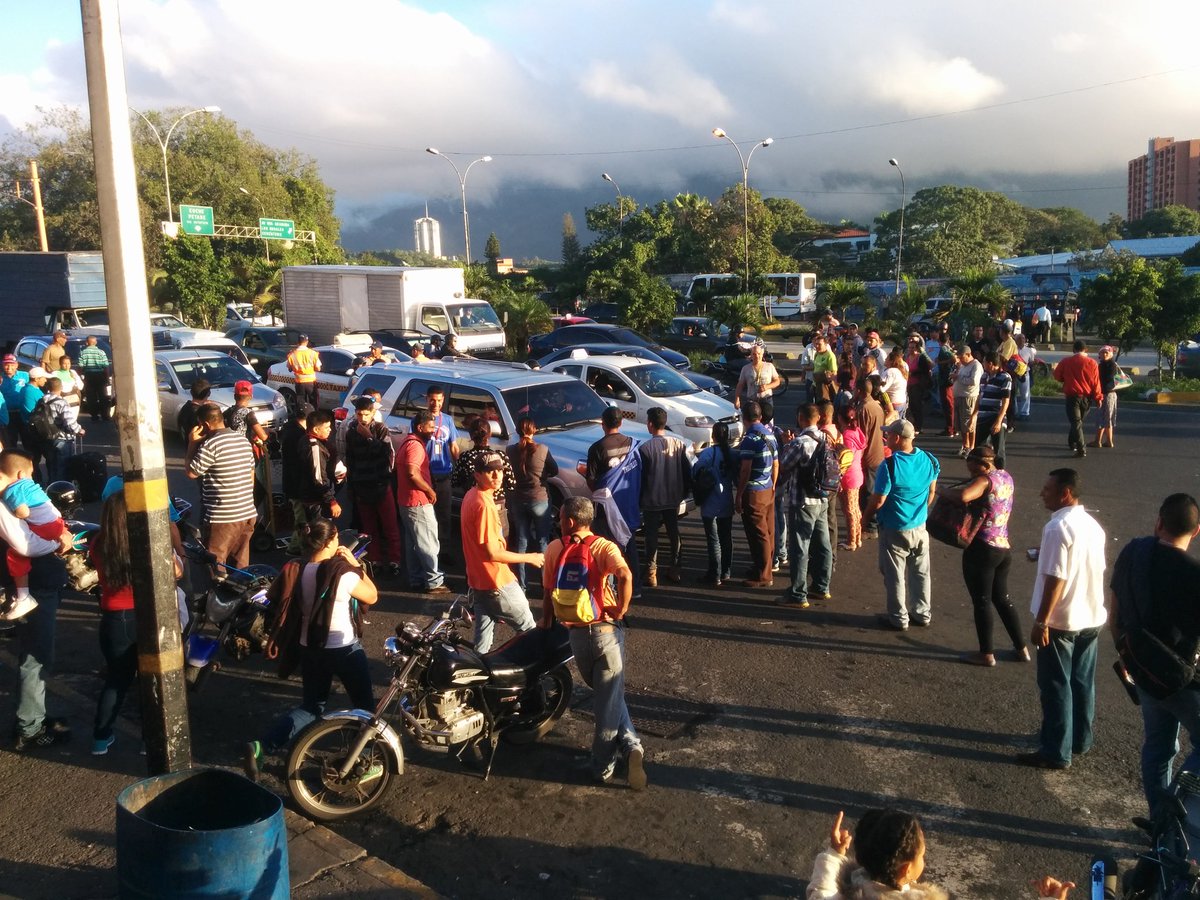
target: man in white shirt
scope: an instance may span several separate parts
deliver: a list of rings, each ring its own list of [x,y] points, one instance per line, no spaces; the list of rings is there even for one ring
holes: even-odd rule
[[[984,371],[981,362],[975,359],[971,347],[964,343],[958,357],[958,364],[954,372],[952,390],[954,405],[954,421],[961,436],[962,445],[958,455],[962,458],[966,458],[975,445],[975,432],[978,396]]]
[[[1017,755],[1018,763],[1039,768],[1059,770],[1069,768],[1073,755],[1083,755],[1091,748],[1095,698],[1094,687],[1099,629],[1106,623],[1104,569],[1105,532],[1079,502],[1079,476],[1075,470],[1064,468],[1051,471],[1041,490],[1041,501],[1053,514],[1043,529],[1031,609],[1034,619],[1031,641],[1037,652],[1037,676],[1042,712],[1038,751]]]
[[[1023,377],[1016,379],[1016,418],[1020,420],[1026,420],[1030,418],[1031,412],[1031,386],[1033,377],[1032,366],[1037,356],[1037,350],[1029,344],[1023,334],[1017,333],[1014,338],[1018,348],[1018,354],[1027,366],[1027,371]]]
[[[1039,296],[1038,300],[1039,304],[1033,314],[1033,337],[1034,341],[1039,341],[1043,343],[1048,343],[1050,336],[1050,330],[1053,316],[1052,312]]]

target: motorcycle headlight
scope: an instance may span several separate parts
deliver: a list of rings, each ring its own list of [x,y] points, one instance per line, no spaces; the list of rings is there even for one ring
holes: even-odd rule
[[[271,406],[276,410],[285,408],[286,402],[282,395],[277,393],[272,400]]]
[[[686,426],[696,428],[710,428],[715,424],[713,419],[709,416],[691,416],[685,418],[684,423]]]

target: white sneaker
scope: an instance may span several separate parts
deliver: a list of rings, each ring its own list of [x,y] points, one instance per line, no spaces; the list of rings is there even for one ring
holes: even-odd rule
[[[11,621],[21,619],[37,608],[38,604],[31,596],[15,599],[12,604],[7,610],[0,614],[0,619]]]

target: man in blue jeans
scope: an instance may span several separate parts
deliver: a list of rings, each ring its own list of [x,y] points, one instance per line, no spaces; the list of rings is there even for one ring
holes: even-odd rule
[[[831,600],[829,589],[833,558],[827,521],[828,497],[812,483],[815,474],[812,469],[816,452],[827,437],[818,428],[820,415],[816,404],[806,404],[798,410],[796,420],[799,434],[780,450],[780,474],[786,479],[782,504],[788,518],[788,537],[790,569],[790,588],[778,602],[785,607],[805,609],[810,606],[808,584],[809,571],[812,572],[812,592],[818,599]]]
[[[1034,623],[1030,640],[1037,652],[1037,677],[1042,713],[1038,750],[1018,755],[1019,764],[1060,771],[1069,767],[1074,755],[1083,755],[1093,746],[1094,690],[1098,634],[1107,617],[1104,605],[1105,532],[1079,501],[1080,481],[1077,471],[1064,468],[1051,471],[1041,490],[1042,503],[1053,513],[1042,534],[1032,604]]]
[[[18,626],[19,693],[16,717],[16,751],[37,749],[65,741],[70,737],[70,730],[64,719],[47,715],[46,706],[46,682],[54,661],[56,619],[62,589],[67,580],[63,562],[55,555],[66,544],[39,538],[0,505],[0,540],[31,560],[32,567],[29,577],[30,592],[39,605]],[[64,532],[64,541],[70,541],[69,533]]]
[[[1188,546],[1200,531],[1200,509],[1194,497],[1179,492],[1166,498],[1161,506],[1152,536],[1132,540],[1117,557],[1111,580],[1111,628],[1123,660],[1136,683],[1144,725],[1144,739],[1141,757],[1143,786],[1152,819],[1157,817],[1163,793],[1172,782],[1172,764],[1179,751],[1179,734],[1181,725],[1188,733],[1192,750],[1182,766],[1183,771],[1200,772],[1200,686],[1193,677],[1189,684],[1179,685],[1200,648],[1200,603],[1196,602],[1195,586],[1200,584],[1200,563],[1187,554]],[[1143,657],[1141,667],[1129,654],[1125,637],[1137,629],[1149,633],[1174,652],[1180,664],[1169,671],[1158,669],[1168,663],[1150,654]]]

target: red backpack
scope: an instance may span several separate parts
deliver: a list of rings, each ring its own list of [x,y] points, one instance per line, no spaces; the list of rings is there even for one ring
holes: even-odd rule
[[[554,584],[550,596],[556,617],[562,622],[568,624],[589,624],[603,618],[605,579],[597,566],[591,551],[592,545],[598,536],[593,534],[581,540],[571,537],[564,539],[563,549],[557,562]]]

